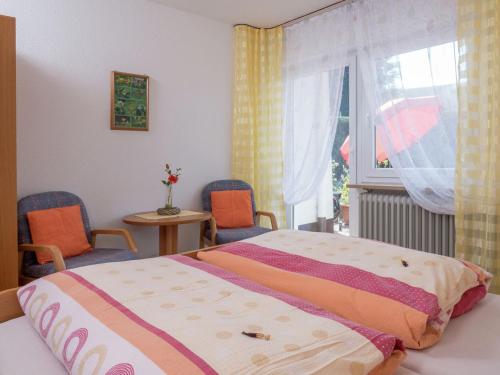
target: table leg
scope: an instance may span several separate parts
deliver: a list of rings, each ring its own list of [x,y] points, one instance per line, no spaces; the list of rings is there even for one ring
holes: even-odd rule
[[[169,228],[168,235],[168,236],[171,240],[171,248],[170,246],[171,251],[170,254],[175,254],[177,253],[178,241],[178,225],[173,225],[166,227]]]
[[[159,226],[159,256],[166,255],[177,254],[178,230],[178,225],[171,225],[167,226]]]
[[[167,255],[167,231],[166,226],[159,226],[159,256],[162,256]]]

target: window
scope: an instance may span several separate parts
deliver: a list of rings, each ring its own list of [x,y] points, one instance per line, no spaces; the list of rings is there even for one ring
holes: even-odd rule
[[[457,121],[456,106],[456,71],[449,68],[455,64],[457,52],[457,43],[448,43],[427,48],[403,53],[378,61],[377,68],[384,82],[377,87],[378,101],[384,103],[373,112],[365,96],[366,91],[361,78],[358,57],[352,56],[344,74],[343,91],[338,123],[332,153],[332,168],[316,197],[293,207],[289,212],[292,216],[295,228],[314,230],[331,231],[331,222],[335,221],[336,211],[332,204],[333,198],[342,198],[343,203],[350,203],[350,233],[357,235],[357,191],[353,189],[345,193],[345,183],[396,185],[402,184],[388,157],[389,152],[384,148],[387,143],[400,159],[405,151],[411,151],[412,168],[426,168],[426,154],[418,155],[418,147],[428,148],[430,144],[440,145],[455,140],[454,133]],[[447,156],[437,168],[451,168],[444,160],[454,160]]]
[[[394,153],[404,157],[404,151],[410,151],[415,162],[414,167],[419,168],[418,145],[443,142],[452,142],[457,120],[456,107],[457,57],[458,53],[456,41],[443,44],[404,53],[377,61],[376,68],[379,81],[377,90],[369,90],[378,94],[377,102],[384,103],[372,113],[365,96],[365,89],[359,79],[357,89],[358,107],[357,144],[359,148],[357,168],[358,183],[400,184],[400,182],[388,158],[385,146],[389,145]],[[444,169],[451,166],[441,165]],[[436,130],[440,124],[440,131]],[[455,65],[455,69],[449,69]]]

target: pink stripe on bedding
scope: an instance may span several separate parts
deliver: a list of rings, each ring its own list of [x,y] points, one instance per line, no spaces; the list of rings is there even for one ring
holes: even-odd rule
[[[216,375],[218,373],[213,369],[202,359],[170,335],[142,319],[137,315],[105,292],[76,273],[67,270],[62,272],[76,281],[83,286],[97,294],[101,298],[114,307],[124,315],[134,322],[163,340],[169,344],[206,374]]]
[[[468,290],[463,294],[459,302],[454,306],[451,318],[455,318],[460,316],[466,313],[472,309],[479,301],[485,297],[487,293],[487,289],[485,285],[481,284]]]
[[[193,267],[208,273],[251,291],[278,299],[301,310],[313,315],[333,320],[340,323],[365,337],[383,353],[385,359],[389,358],[394,350],[399,350],[404,351],[402,341],[391,335],[385,334],[357,324],[349,320],[342,318],[317,307],[301,299],[266,287],[232,273],[206,263],[198,261],[182,255],[172,255],[167,257],[185,265]]]
[[[437,296],[420,288],[414,287],[392,278],[378,276],[374,274],[351,266],[326,263],[300,256],[244,242],[238,242],[220,247],[218,250],[246,258],[280,269],[295,273],[302,274],[335,282],[394,300],[402,303],[428,315],[431,320],[439,316],[440,310]]]

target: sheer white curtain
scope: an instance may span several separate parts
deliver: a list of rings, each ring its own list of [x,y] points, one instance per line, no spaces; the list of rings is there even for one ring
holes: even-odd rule
[[[284,193],[286,203],[295,204],[311,198],[317,191],[329,165],[341,93],[342,73],[350,54],[356,55],[369,111],[368,116],[370,124],[375,126],[393,167],[411,196],[422,207],[437,213],[454,213],[454,177],[457,112],[456,65],[456,0],[357,0],[285,29],[285,111],[284,148],[285,152]]]
[[[285,88],[284,127],[284,196],[286,204],[296,204],[312,198],[325,183],[327,172],[331,172],[331,156],[341,99],[344,68],[348,61],[348,47],[352,45],[354,35],[344,32],[344,22],[340,22],[346,10],[340,8],[338,12],[324,14],[301,22],[285,29],[285,46],[284,69]]]
[[[368,103],[370,120],[376,127],[391,163],[410,195],[417,204],[433,212],[450,214],[454,213],[454,196],[455,152],[457,116],[457,65],[458,57],[456,39],[456,0],[358,0],[351,5],[357,47],[358,65],[361,70],[365,95]]]

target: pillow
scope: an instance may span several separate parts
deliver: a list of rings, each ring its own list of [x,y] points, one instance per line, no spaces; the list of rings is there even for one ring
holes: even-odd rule
[[[250,190],[228,190],[226,191],[215,191],[211,192],[212,213],[215,218],[218,228],[236,228],[249,227],[254,225],[252,203]]]
[[[46,245],[54,245],[59,248],[64,258],[79,255],[91,250],[91,246],[88,242],[83,223],[79,204],[60,208],[55,208],[33,211],[27,213],[27,217],[33,244]],[[47,263],[52,261],[50,254],[42,252],[36,252],[38,263],[42,264]]]

